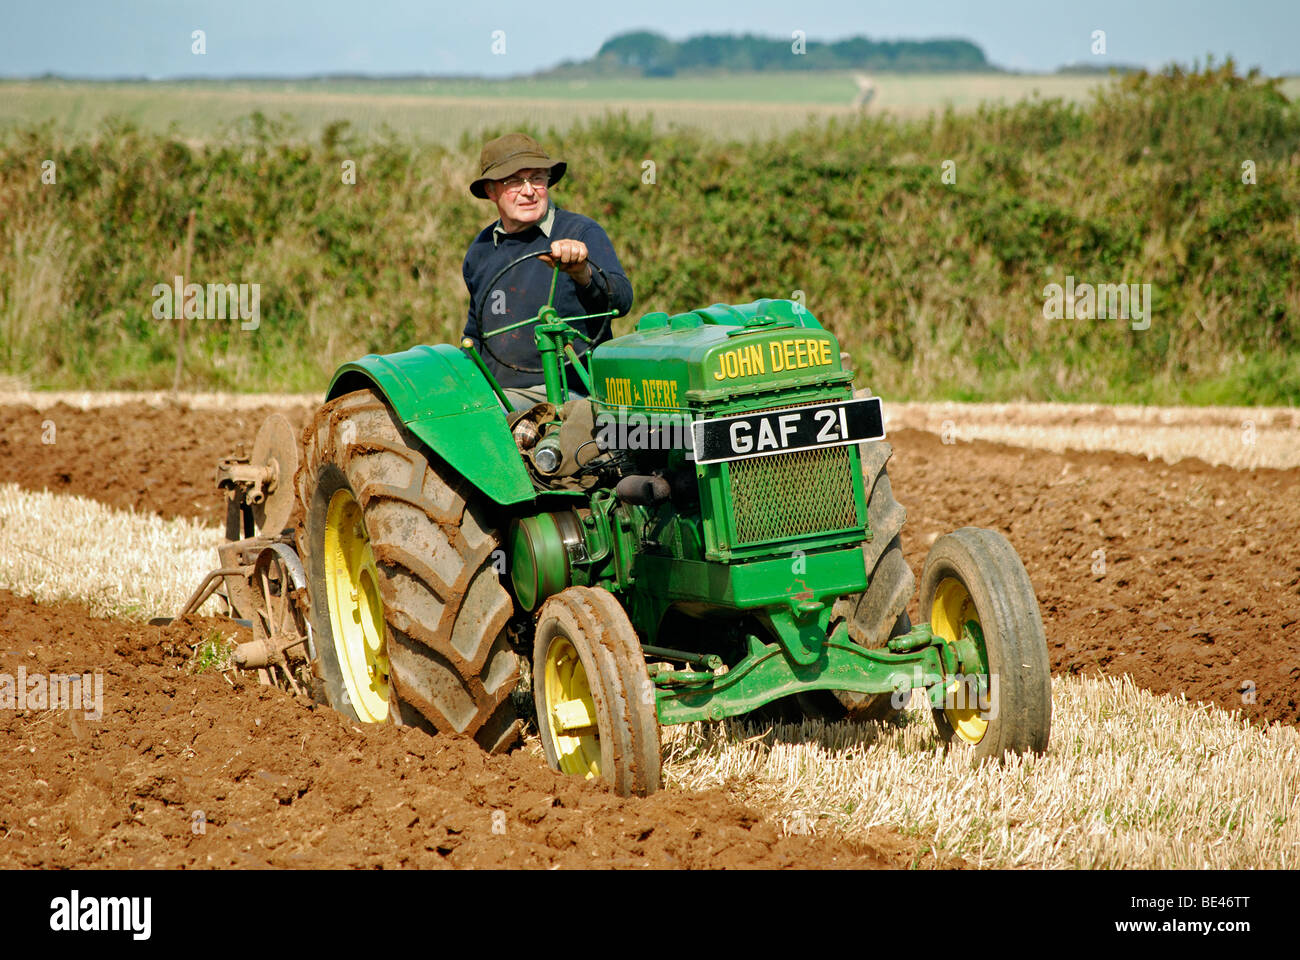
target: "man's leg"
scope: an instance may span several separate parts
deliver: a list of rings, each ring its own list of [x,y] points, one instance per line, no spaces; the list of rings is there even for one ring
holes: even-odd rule
[[[547,401],[546,389],[544,385],[526,387],[506,388],[504,392],[516,411],[527,410],[536,404]]]

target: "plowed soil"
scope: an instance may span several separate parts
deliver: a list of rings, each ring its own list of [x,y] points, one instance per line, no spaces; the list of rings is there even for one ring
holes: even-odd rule
[[[0,779],[0,867],[528,867],[861,868],[935,865],[922,844],[882,830],[863,845],[807,836],[783,836],[781,828],[717,792],[664,791],[646,799],[620,799],[600,786],[556,773],[526,750],[490,758],[472,743],[396,727],[354,726],[334,711],[249,681],[233,685],[220,674],[187,672],[191,644],[218,632],[239,633],[227,620],[198,619],[157,627],[93,619],[76,605],[41,605],[0,590],[0,673],[103,673],[103,718],[94,722],[73,711],[0,711],[4,777]]]
[[[185,516],[202,519],[215,525],[224,523],[226,505],[214,486],[217,461],[237,453],[250,454],[257,429],[270,413],[281,412],[298,428],[304,426],[312,408],[305,406],[234,409],[229,411],[197,410],[171,403],[155,405],[135,404],[86,410],[62,403],[39,411],[32,406],[0,407],[0,482],[16,482],[29,489],[86,496],[120,509],[155,512],[165,517]]]
[[[601,788],[552,773],[527,750],[488,758],[463,744],[393,728],[363,729],[277,691],[184,671],[189,642],[231,626],[219,620],[160,628],[93,619],[77,606],[39,606],[0,592],[0,671],[105,672],[105,719],[92,722],[66,712],[0,713],[6,763],[0,793],[0,866],[400,866],[879,866],[934,865],[918,843],[881,831],[866,848],[790,836],[720,794],[666,792],[646,800],[619,800]],[[932,432],[898,430],[889,468],[896,494],[910,513],[902,544],[919,578],[927,546],[942,532],[970,524],[1006,533],[1024,560],[1040,601],[1055,672],[1124,673],[1155,692],[1184,693],[1263,721],[1300,722],[1300,470],[1236,470],[1187,459],[1173,465],[1115,453],[1051,453],[985,442],[945,443]],[[101,409],[9,407],[0,412],[0,482],[84,495],[118,506],[220,522],[225,508],[211,485],[216,461],[251,439],[269,408],[226,412],[127,403]],[[310,410],[295,406],[278,410],[300,425]],[[205,833],[193,833],[194,811],[203,810]]]
[[[1156,693],[1178,693],[1259,719],[1296,724],[1300,713],[1300,469],[1240,471],[1186,459],[1172,465],[1125,454],[1103,452],[1059,454],[983,442],[944,444],[936,434],[904,429],[891,437],[896,450],[889,467],[896,495],[909,511],[902,546],[918,578],[928,545],[943,532],[965,525],[989,526],[1005,534],[1018,551],[1037,591],[1054,672],[1124,674]]]

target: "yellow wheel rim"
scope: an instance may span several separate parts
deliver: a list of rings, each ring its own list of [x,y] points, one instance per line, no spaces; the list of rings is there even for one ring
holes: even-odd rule
[[[978,612],[967,588],[958,580],[949,577],[939,584],[932,603],[930,626],[934,635],[955,646],[962,637],[963,626],[971,620],[982,629]],[[978,744],[987,731],[988,721],[976,704],[970,704],[971,688],[953,679],[945,690],[945,702],[952,701],[957,706],[944,708],[945,718],[961,739],[972,744]]]
[[[600,775],[600,745],[597,726],[597,714],[587,675],[577,650],[567,638],[557,635],[551,642],[546,654],[543,683],[550,739],[560,770],[568,774],[582,776],[589,779]]]
[[[383,603],[378,587],[379,579],[361,509],[351,491],[345,488],[333,494],[327,512],[323,553],[327,598],[335,652],[347,694],[359,718],[365,722],[383,723],[388,717],[389,667],[386,653]]]

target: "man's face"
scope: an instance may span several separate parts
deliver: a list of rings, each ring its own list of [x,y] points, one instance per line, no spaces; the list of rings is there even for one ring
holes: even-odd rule
[[[504,229],[511,233],[542,220],[548,208],[548,197],[547,188],[530,179],[526,184],[520,182],[523,178],[544,177],[550,172],[546,168],[521,170],[502,181],[490,181],[484,186],[488,197],[496,203]]]

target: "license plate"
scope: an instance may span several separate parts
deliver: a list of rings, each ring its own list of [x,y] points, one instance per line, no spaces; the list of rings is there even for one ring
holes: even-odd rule
[[[812,406],[789,408],[692,422],[692,433],[696,463],[705,464],[879,440],[885,438],[880,397],[874,397]]]

